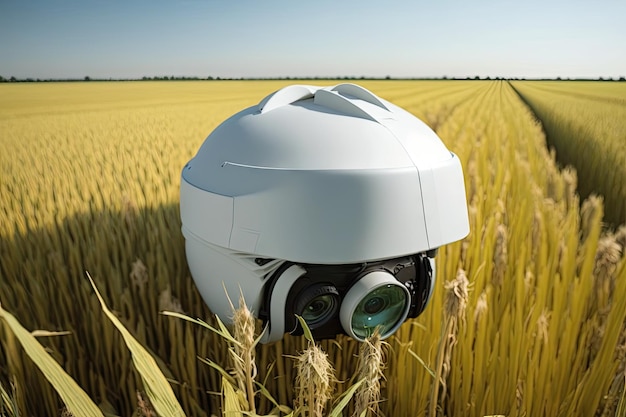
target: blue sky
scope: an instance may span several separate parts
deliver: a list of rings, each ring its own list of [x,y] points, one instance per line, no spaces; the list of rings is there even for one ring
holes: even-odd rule
[[[172,0],[168,1],[0,0],[0,75],[5,77],[30,78],[134,78],[144,76],[254,77],[313,76],[472,77],[476,75],[496,77],[626,77],[626,0],[577,1],[528,0],[524,1],[382,1],[284,1]]]

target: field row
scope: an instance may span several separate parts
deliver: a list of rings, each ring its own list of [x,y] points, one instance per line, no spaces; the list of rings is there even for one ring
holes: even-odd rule
[[[605,220],[617,226],[626,222],[626,84],[618,83],[571,82],[567,83],[543,82],[514,82],[513,86],[527,104],[541,121],[546,133],[549,146],[555,149],[557,158],[562,165],[571,165],[577,170],[579,182],[578,187],[580,195],[586,197],[593,193],[602,195],[605,201]]]

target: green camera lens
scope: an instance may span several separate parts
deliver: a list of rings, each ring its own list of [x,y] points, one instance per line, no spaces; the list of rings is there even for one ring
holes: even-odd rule
[[[368,273],[353,284],[344,297],[340,310],[340,321],[346,333],[356,339],[362,341],[372,335],[377,328],[382,338],[386,338],[393,334],[407,318],[411,302],[411,297],[408,289],[392,275],[384,270],[376,270]]]
[[[406,290],[398,285],[387,284],[372,291],[366,295],[356,307],[352,316],[351,327],[355,335],[362,339],[371,336],[378,326],[381,335],[385,335],[391,330],[396,328],[399,323],[403,322],[406,317],[406,309],[408,301]]]

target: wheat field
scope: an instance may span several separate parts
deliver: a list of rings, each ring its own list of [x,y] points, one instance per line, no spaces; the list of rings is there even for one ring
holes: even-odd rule
[[[423,315],[405,325],[388,341],[380,410],[386,416],[482,416],[486,415],[571,416],[614,415],[624,394],[626,300],[618,295],[626,292],[626,228],[614,222],[609,229],[603,215],[621,204],[593,195],[622,187],[626,180],[615,167],[613,176],[595,176],[584,200],[579,197],[577,170],[559,163],[545,144],[551,140],[551,127],[536,120],[584,111],[581,103],[555,110],[551,106],[555,87],[504,81],[358,81],[359,85],[408,110],[429,124],[463,163],[472,233],[466,239],[441,249],[437,258],[438,280],[432,301]],[[212,322],[212,317],[195,288],[186,264],[178,208],[179,173],[210,132],[226,118],[292,81],[166,82],[121,82],[0,84],[0,306],[30,330],[65,332],[38,337],[50,354],[107,415],[131,416],[138,411],[138,396],[145,388],[121,336],[104,314],[84,271],[91,275],[103,298],[135,338],[153,355],[171,385],[186,415],[205,416],[221,414],[222,375],[198,359],[203,358],[227,366],[229,343],[202,327],[161,314],[168,310]],[[61,415],[65,404],[29,358],[6,323],[0,319],[0,382],[11,401],[22,415]],[[255,348],[258,378],[279,404],[291,407],[297,399],[294,389],[297,371],[292,356],[308,347],[305,338],[287,336],[283,342]],[[335,397],[355,383],[359,344],[344,337],[319,343],[336,370]],[[598,115],[624,98],[620,92],[592,102]],[[586,163],[611,169],[612,159],[586,151]],[[598,126],[614,125],[613,130],[623,132],[625,119],[608,116]],[[275,405],[259,395],[256,411],[267,414]],[[610,138],[602,133],[604,145],[620,150],[620,135]],[[601,94],[586,84],[578,95]],[[301,82],[330,86],[336,82],[315,80]]]
[[[626,122],[626,86],[622,83],[588,82],[525,82],[513,84],[519,94],[541,121],[547,134],[549,145],[555,149],[561,163],[574,166],[578,172],[579,184],[578,190],[581,195],[587,196],[593,193],[601,193],[605,198],[605,219],[615,225],[626,224]]]

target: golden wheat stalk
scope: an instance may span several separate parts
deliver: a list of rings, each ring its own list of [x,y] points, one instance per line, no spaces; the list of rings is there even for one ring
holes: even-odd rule
[[[296,389],[295,410],[303,415],[310,417],[322,417],[327,403],[332,398],[335,377],[334,369],[328,358],[328,356],[315,342],[310,342],[307,348],[296,357]]]
[[[364,381],[356,392],[355,409],[353,416],[357,417],[369,415],[374,416],[380,415],[381,378],[384,379],[385,357],[384,347],[387,345],[382,341],[378,328],[371,336],[366,338],[364,342],[360,344],[359,350],[359,354],[357,378]]]
[[[233,372],[238,385],[239,389],[246,394],[248,406],[247,412],[256,413],[255,396],[254,384],[257,373],[255,348],[257,344],[255,337],[255,330],[256,320],[248,308],[242,296],[239,301],[239,307],[233,311],[233,337],[239,343],[232,343],[229,351],[233,366]]]
[[[436,417],[440,386],[441,384],[442,392],[442,398],[445,398],[446,388],[445,380],[450,370],[451,364],[451,351],[453,347],[457,342],[457,335],[459,322],[465,322],[465,312],[469,296],[468,294],[469,284],[465,271],[459,269],[455,279],[445,283],[445,288],[443,317],[445,325],[442,328],[442,333],[440,337],[436,363],[435,378],[432,388],[429,406],[429,417]]]

